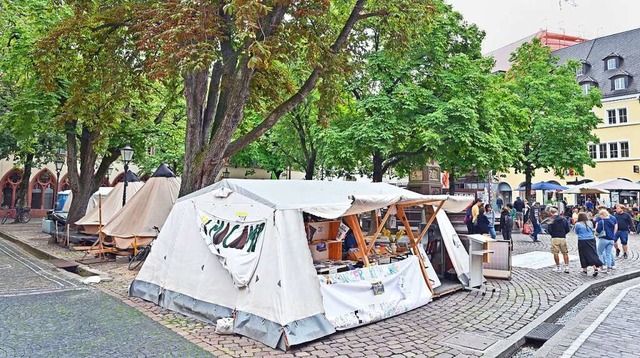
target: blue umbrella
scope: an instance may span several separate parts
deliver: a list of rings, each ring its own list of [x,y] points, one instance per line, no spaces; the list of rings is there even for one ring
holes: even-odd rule
[[[543,182],[533,183],[530,189],[535,190],[549,191],[554,190],[565,190],[569,188],[558,184],[547,182],[541,181]],[[523,190],[527,189],[523,186],[515,189],[519,191]]]

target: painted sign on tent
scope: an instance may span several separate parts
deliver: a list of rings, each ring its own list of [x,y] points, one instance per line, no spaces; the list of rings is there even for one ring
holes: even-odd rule
[[[223,266],[232,276],[234,283],[237,287],[245,287],[250,281],[258,264],[263,243],[266,224],[266,220],[247,222],[242,218],[233,219],[221,218],[198,209],[199,231],[210,251],[217,256]]]

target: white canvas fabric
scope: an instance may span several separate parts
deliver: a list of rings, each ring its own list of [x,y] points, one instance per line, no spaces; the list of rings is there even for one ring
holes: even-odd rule
[[[114,188],[112,187],[100,187],[97,191],[93,193],[88,203],[87,208],[87,212],[91,211],[92,210],[97,206],[99,201],[99,197],[101,197],[102,201],[104,202],[109,194]]]
[[[342,290],[336,286],[328,288],[326,293],[340,302],[354,289],[350,303],[328,303],[333,308],[327,309],[319,280],[308,245],[302,213],[306,212],[326,218],[336,218],[348,213],[365,211],[399,202],[410,202],[426,198],[452,201],[449,207],[464,209],[471,199],[442,196],[424,196],[386,184],[304,181],[224,180],[180,199],[173,207],[148,257],[132,285],[139,297],[168,297],[185,296],[187,302],[202,302],[254,317],[260,324],[247,328],[243,332],[271,329],[277,337],[283,332],[294,332],[296,342],[301,343],[333,332],[312,324],[314,317],[339,316],[352,306],[365,307],[369,301],[359,299],[372,292],[356,286],[349,286]],[[377,307],[368,313],[373,321],[426,304],[431,298],[415,256],[401,262],[393,264],[394,270],[387,276],[388,294],[376,300]],[[265,223],[262,247],[257,260],[239,255],[218,253],[211,235],[202,235],[201,226],[203,216],[225,219],[230,222]],[[437,278],[427,259],[426,263],[437,283]],[[180,306],[181,310],[188,313],[195,308]],[[303,328],[316,334],[301,334]],[[303,326],[303,320],[307,320],[311,326]],[[257,332],[253,337],[267,337]],[[170,309],[172,302],[163,302]],[[134,199],[142,197],[140,192]]]
[[[124,186],[124,182],[119,182],[102,201],[102,226],[109,222],[114,215],[122,208],[122,201]],[[77,225],[81,225],[85,226],[85,230],[82,232],[93,234],[97,233],[97,228],[100,223],[100,209],[97,204],[92,210],[88,211],[86,215],[75,223]],[[129,182],[127,188],[127,202],[129,202],[137,192],[141,189],[144,184],[143,182]]]
[[[157,236],[157,232],[154,226],[162,229],[165,221],[173,205],[176,201],[178,196],[180,185],[180,178],[151,177],[138,192],[103,228],[103,232],[107,235],[116,238],[120,238],[124,239],[137,237],[141,238],[145,237],[152,238]],[[126,248],[130,245],[125,242],[117,242],[117,247],[122,248]]]
[[[441,235],[448,254],[456,272],[457,276],[462,283],[467,287],[469,280],[469,256],[463,245],[450,220],[444,211],[440,210],[436,215],[436,218]]]

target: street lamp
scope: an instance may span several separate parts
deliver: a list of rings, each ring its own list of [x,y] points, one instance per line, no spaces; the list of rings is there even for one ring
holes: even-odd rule
[[[124,177],[123,200],[123,207],[126,203],[126,191],[128,183],[127,179],[128,169],[129,171],[129,166],[128,166],[132,159],[134,152],[134,151],[128,144],[120,150],[121,152],[121,158],[124,164]]]
[[[60,173],[61,172],[64,165],[64,159],[65,158],[60,155],[58,155],[54,162],[56,173],[56,182],[54,191],[53,202],[53,209],[54,213],[56,211],[57,203],[57,194],[59,185],[59,181]]]

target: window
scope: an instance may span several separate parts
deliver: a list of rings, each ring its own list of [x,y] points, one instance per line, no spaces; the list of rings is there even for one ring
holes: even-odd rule
[[[595,144],[590,144],[588,147],[590,157],[593,159],[597,159],[597,155],[596,146]]]
[[[620,108],[616,111],[618,111],[618,123],[627,123],[627,109],[625,108]]]
[[[606,159],[607,157],[607,145],[606,143],[603,143],[599,144],[599,158],[602,159]]]
[[[589,83],[587,83],[580,85],[582,86],[582,90],[583,94],[588,94],[589,91],[591,86]]]
[[[623,158],[628,158],[629,156],[629,142],[620,142],[620,157]]]
[[[615,57],[614,57],[607,59],[605,71],[606,70],[616,69],[618,67],[617,64],[617,58]]]
[[[584,70],[584,64],[581,64],[576,70],[576,76],[578,76],[583,75],[585,71]]]
[[[609,151],[610,157],[611,158],[618,158],[618,143],[616,142],[612,143],[609,143],[609,147],[610,153]]]
[[[612,110],[607,110],[608,124],[610,125],[615,124],[617,123],[616,118],[616,110],[614,109]]]
[[[149,146],[151,147],[147,147],[147,155],[150,156],[155,156],[155,146]]]
[[[626,77],[618,77],[613,80],[614,90],[621,90],[626,89],[627,86]]]

